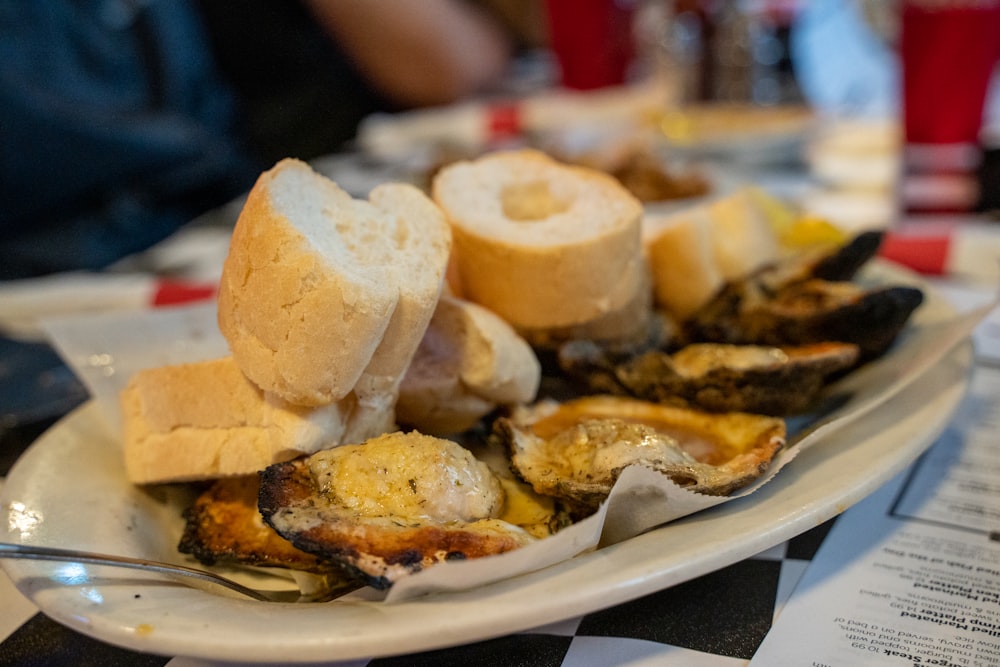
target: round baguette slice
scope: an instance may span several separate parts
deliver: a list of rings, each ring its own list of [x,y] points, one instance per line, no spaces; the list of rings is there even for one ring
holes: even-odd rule
[[[651,267],[655,302],[676,319],[683,321],[704,305],[728,282],[743,279],[757,269],[778,259],[779,247],[777,235],[770,223],[759,196],[750,188],[744,188],[710,202],[666,214],[648,214],[643,220],[642,242]]]
[[[260,177],[251,191],[236,225],[220,283],[218,307],[218,323],[240,368],[258,386],[298,405],[318,405],[335,402],[354,390],[362,376],[400,376],[422,335],[421,315],[411,311],[425,308],[429,319],[450,246],[449,229],[433,203],[413,187],[405,184],[386,184],[371,201],[357,200],[301,161],[286,158]],[[389,382],[363,382],[365,395],[382,391]]]
[[[679,321],[685,320],[711,299],[723,285],[725,280],[716,262],[713,247],[711,222],[707,207],[698,206],[667,214],[649,215],[643,221],[643,238],[651,269],[655,303]]]
[[[620,283],[627,283],[634,296],[621,308],[579,325],[564,327],[552,327],[540,329],[521,329],[517,332],[535,349],[556,349],[568,341],[583,339],[598,342],[610,348],[625,348],[645,342],[649,337],[653,314],[653,296],[650,272],[645,257],[637,256],[635,265],[640,272],[641,280],[639,288],[635,288],[635,277],[631,271]]]
[[[644,278],[635,261],[641,250],[640,231],[641,204],[614,178],[596,170],[562,164],[537,151],[525,149],[491,154],[474,161],[457,162],[442,169],[433,181],[433,196],[453,227],[457,273],[465,297],[494,311],[519,330],[579,325],[620,309],[633,299]],[[636,284],[622,288],[622,279],[630,275]]]
[[[499,406],[533,402],[539,388],[541,373],[540,364],[532,349],[507,322],[482,306],[445,294],[440,300],[412,363],[402,382],[396,410],[396,421],[432,435],[455,434],[469,429],[481,418]]]
[[[381,211],[394,212],[397,216],[389,261],[399,293],[399,300],[380,343],[354,388],[363,409],[372,408],[379,412],[395,404],[400,384],[428,327],[442,292],[451,249],[451,230],[439,208],[417,188],[402,184],[382,184],[373,189],[368,197],[371,204]]]

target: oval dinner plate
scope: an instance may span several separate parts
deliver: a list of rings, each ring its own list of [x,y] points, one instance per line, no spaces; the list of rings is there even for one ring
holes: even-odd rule
[[[28,561],[9,561],[2,563],[17,587],[51,618],[86,635],[139,651],[233,661],[317,662],[402,654],[476,641],[563,620],[640,597],[747,558],[834,517],[901,471],[934,441],[947,424],[967,388],[972,366],[971,344],[963,344],[886,403],[804,451],[770,482],[755,493],[540,571],[462,592],[432,595],[392,604],[362,599],[344,599],[322,604],[267,604],[184,587],[158,576],[127,571]],[[172,495],[146,492],[125,482],[119,443],[92,403],[71,414],[43,436],[17,461],[0,494],[4,516],[0,537],[9,541],[68,547],[179,562],[176,549],[181,507]],[[917,314],[921,320],[947,317],[952,309],[928,289],[928,300]]]

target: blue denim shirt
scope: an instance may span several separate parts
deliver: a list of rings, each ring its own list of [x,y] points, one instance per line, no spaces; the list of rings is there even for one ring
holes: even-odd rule
[[[204,209],[221,203],[250,185],[254,171],[234,131],[235,113],[233,96],[216,70],[206,34],[193,5],[187,0],[14,0],[0,3],[0,280],[71,269],[98,269],[128,253],[150,246]]]

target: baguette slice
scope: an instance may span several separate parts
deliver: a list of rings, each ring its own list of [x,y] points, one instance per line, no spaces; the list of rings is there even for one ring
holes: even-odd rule
[[[780,252],[778,239],[760,199],[751,188],[744,188],[722,198],[668,214],[647,214],[643,221],[642,242],[651,266],[655,302],[677,320],[683,321],[713,297],[726,282],[743,279],[757,269],[778,259]]]
[[[440,299],[414,360],[403,380],[396,409],[397,421],[432,435],[455,434],[469,429],[481,418],[499,406],[532,402],[537,394],[541,373],[539,361],[531,348],[505,320],[479,305],[445,294]]]
[[[654,301],[676,320],[683,321],[711,299],[724,283],[724,278],[715,259],[710,215],[706,206],[699,206],[664,215],[648,215],[643,222],[643,240],[651,267]]]
[[[375,435],[392,426],[392,412],[359,424],[355,415],[356,400],[352,394],[336,403],[314,408],[293,405],[263,391],[245,377],[231,356],[214,360],[153,368],[136,373],[121,394],[124,458],[127,478],[134,484],[143,484],[199,480],[256,473],[271,464],[341,443],[347,430]]]
[[[728,196],[717,199],[709,204],[709,211],[711,216],[713,249],[717,266],[726,281],[741,279],[762,266],[776,261],[780,255],[777,236],[761,206],[761,201],[750,188],[742,188]]]
[[[380,210],[397,214],[390,264],[399,295],[399,301],[381,341],[354,388],[361,410],[374,410],[377,415],[393,408],[399,395],[399,387],[424,336],[441,296],[451,249],[451,231],[440,210],[432,201],[416,188],[401,184],[383,184],[372,190],[368,200]]]
[[[372,395],[390,391],[396,375],[400,376],[420,339],[441,283],[450,244],[450,231],[434,205],[410,184],[386,184],[373,193],[371,201],[357,200],[299,160],[285,159],[260,177],[251,191],[236,225],[220,283],[218,309],[219,325],[241,370],[258,386],[294,404],[315,406],[338,401],[359,387],[368,404]]]
[[[433,180],[433,196],[453,228],[458,279],[465,297],[490,309],[520,330],[575,326],[621,309],[633,299],[644,278],[636,259],[640,252],[640,230],[641,204],[615,179],[597,170],[560,164],[539,151],[525,149],[491,154],[474,161],[457,162],[442,169]]]
[[[653,297],[650,272],[645,256],[637,256],[635,265],[641,272],[641,282],[638,290],[634,286],[634,278],[630,275],[620,282],[628,282],[629,286],[634,292],[633,298],[621,308],[579,325],[567,327],[554,327],[539,329],[519,329],[518,333],[536,350],[556,349],[568,341],[584,339],[597,342],[609,348],[627,349],[632,346],[644,343],[649,338],[653,312]]]

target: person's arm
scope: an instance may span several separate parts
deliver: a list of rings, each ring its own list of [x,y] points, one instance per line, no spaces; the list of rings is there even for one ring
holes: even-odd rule
[[[321,24],[335,39],[380,92],[396,102],[408,106],[423,106],[450,103],[481,90],[501,77],[511,56],[512,46],[503,28],[486,12],[461,0],[306,0],[309,6]]]

